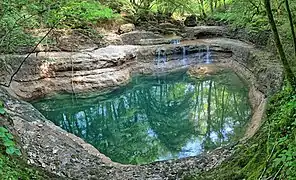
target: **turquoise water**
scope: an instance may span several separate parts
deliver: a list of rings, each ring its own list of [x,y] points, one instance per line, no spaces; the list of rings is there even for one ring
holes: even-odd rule
[[[57,95],[52,97],[41,99],[32,103],[43,115],[60,127],[80,137],[95,147],[102,153],[109,157],[114,161],[126,164],[143,164],[156,161],[194,156],[228,143],[234,142],[243,136],[246,124],[250,118],[251,110],[248,99],[248,90],[244,83],[234,73],[230,72],[212,76],[205,79],[191,79],[184,71],[160,76],[137,76],[127,85],[111,92],[103,94],[91,94],[81,97],[73,95]]]

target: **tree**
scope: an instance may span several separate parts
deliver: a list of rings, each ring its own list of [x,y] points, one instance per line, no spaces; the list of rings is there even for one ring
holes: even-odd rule
[[[289,1],[287,0],[285,0],[286,9],[288,14],[290,24],[293,41],[294,49],[295,57],[296,55],[296,38],[294,26],[292,15],[289,4]]]
[[[277,28],[272,12],[270,0],[264,0],[264,2],[267,14],[269,21],[274,37],[274,38],[279,55],[282,63],[284,67],[286,77],[290,85],[292,86],[293,90],[296,90],[296,78],[289,64],[281,42]]]

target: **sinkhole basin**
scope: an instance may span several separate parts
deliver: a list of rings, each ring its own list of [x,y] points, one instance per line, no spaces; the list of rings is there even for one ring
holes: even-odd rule
[[[80,95],[70,94],[58,94],[31,102],[44,116],[65,130],[80,137],[92,145],[115,162],[123,164],[145,164],[158,161],[196,156],[202,153],[233,142],[237,141],[244,136],[245,128],[251,117],[251,108],[248,97],[248,86],[233,71],[226,71],[200,78],[189,76],[186,69],[181,71],[150,76],[138,75],[133,77],[128,84],[112,91]]]

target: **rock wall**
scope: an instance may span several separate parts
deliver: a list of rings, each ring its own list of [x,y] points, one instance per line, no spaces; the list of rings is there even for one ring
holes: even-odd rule
[[[239,41],[222,38],[208,39],[185,42],[181,44],[175,45],[131,46],[127,45],[123,46],[110,46],[92,51],[76,52],[43,52],[32,54],[15,77],[11,85],[11,88],[15,94],[24,99],[34,99],[55,92],[61,92],[78,93],[91,91],[104,90],[111,88],[115,88],[128,82],[132,72],[153,73],[159,67],[155,65],[158,51],[165,53],[167,62],[163,70],[171,70],[183,66],[179,62],[183,55],[184,48],[186,48],[186,57],[188,60],[187,65],[199,63],[196,60],[196,53],[211,51],[211,62],[223,62],[227,63],[234,60],[253,73],[256,77],[258,89],[267,95],[271,94],[281,87],[282,77],[283,76],[281,66],[273,55],[256,49],[251,45]],[[16,69],[20,61],[25,56],[2,56],[1,58],[10,63],[7,67],[7,71],[1,71],[1,81],[8,83],[10,76]]]
[[[108,46],[108,47],[88,52],[77,52],[73,53],[67,52],[43,52],[32,54],[22,67],[15,77],[11,85],[11,89],[17,96],[28,100],[37,98],[53,92],[65,92],[76,93],[95,90],[103,90],[121,85],[127,82],[130,78],[130,72],[129,68],[135,61],[135,47],[131,46]],[[1,71],[1,80],[7,84],[12,74],[16,70],[19,65],[20,61],[25,56],[1,56],[7,61],[11,62],[9,65],[9,71]]]

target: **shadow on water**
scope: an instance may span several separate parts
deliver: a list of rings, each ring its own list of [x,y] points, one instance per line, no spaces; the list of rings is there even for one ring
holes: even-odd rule
[[[247,94],[247,89],[241,80],[233,73],[229,72],[213,76],[206,79],[192,79],[186,75],[186,72],[179,72],[160,76],[137,76],[126,86],[106,94],[94,96],[93,94],[88,97],[80,98],[70,95],[50,97],[33,102],[33,105],[50,120],[67,131],[75,134],[96,147],[101,152],[108,156],[114,161],[126,164],[143,164],[161,160],[180,158],[198,155],[203,152],[237,140],[243,135],[245,125],[249,120],[251,112]]]

